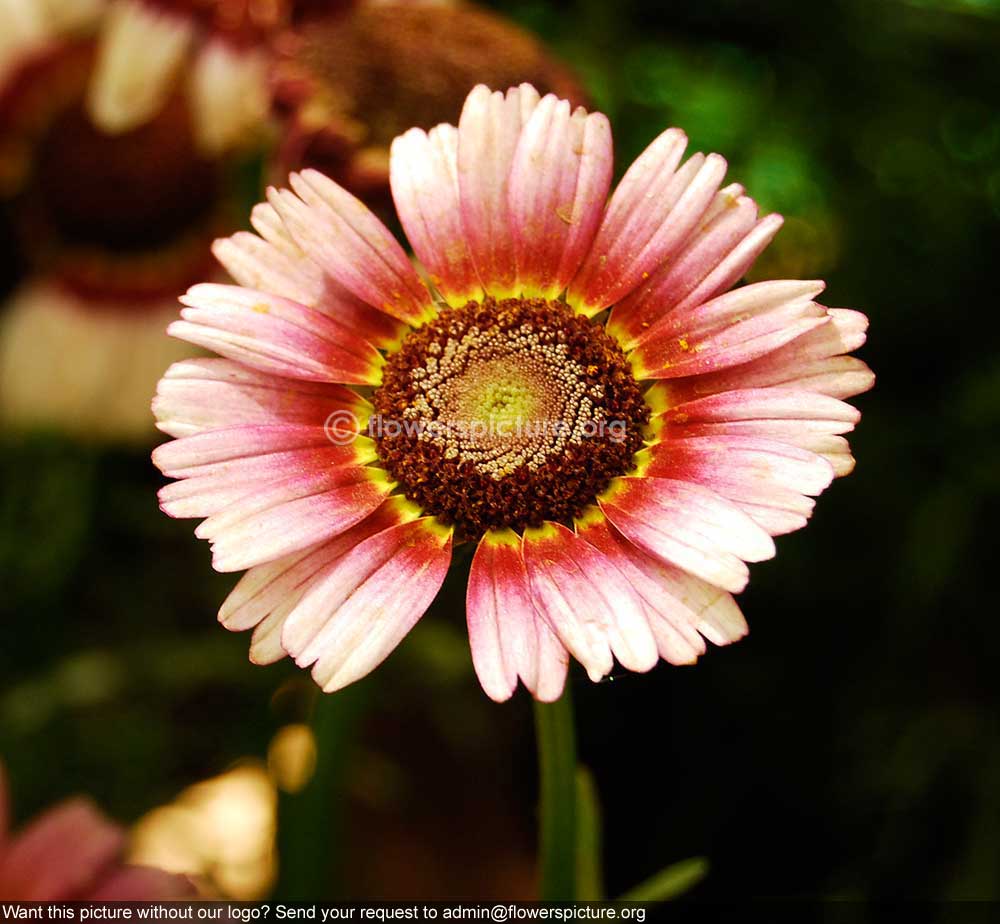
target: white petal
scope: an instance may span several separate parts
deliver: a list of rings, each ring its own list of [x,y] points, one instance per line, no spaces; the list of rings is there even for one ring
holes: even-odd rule
[[[156,115],[169,95],[174,78],[193,36],[193,24],[185,18],[160,12],[137,0],[116,0],[107,14],[100,39],[97,63],[88,94],[88,108],[95,123],[108,133],[121,133],[137,127]]]
[[[218,39],[209,43],[198,55],[189,78],[196,138],[201,148],[213,155],[256,137],[264,124],[268,109],[265,57],[256,50],[235,49]]]

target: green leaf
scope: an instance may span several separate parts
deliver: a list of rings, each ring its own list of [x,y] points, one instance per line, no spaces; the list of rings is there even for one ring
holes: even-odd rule
[[[599,901],[604,899],[601,849],[602,823],[599,799],[593,776],[587,768],[578,764],[576,776],[576,824],[577,828],[576,873],[576,901]]]
[[[665,901],[672,900],[684,894],[705,878],[710,867],[706,857],[693,857],[668,866],[620,897],[619,901]]]

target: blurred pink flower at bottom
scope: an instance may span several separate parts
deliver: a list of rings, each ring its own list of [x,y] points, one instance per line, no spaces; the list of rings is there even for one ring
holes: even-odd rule
[[[63,901],[67,900],[134,901],[194,898],[197,894],[188,879],[152,868],[125,865],[122,859],[126,841],[125,830],[111,821],[87,798],[74,798],[47,810],[15,834],[9,830],[10,818],[8,790],[4,772],[0,766],[0,899],[22,901]]]

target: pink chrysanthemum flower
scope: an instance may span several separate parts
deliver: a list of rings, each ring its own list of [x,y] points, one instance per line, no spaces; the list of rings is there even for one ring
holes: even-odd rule
[[[127,836],[122,828],[108,820],[89,800],[79,798],[66,801],[42,814],[15,835],[9,831],[9,807],[5,776],[0,765],[0,899],[19,901],[146,901],[193,898],[196,892],[186,878],[149,867],[126,865],[122,860]]]
[[[487,694],[504,701],[520,681],[542,701],[559,697],[571,653],[597,681],[617,662],[631,670],[648,671],[660,657],[680,665],[747,632],[733,595],[748,583],[747,563],[774,556],[773,537],[804,526],[819,492],[854,466],[845,437],[859,414],[841,399],[870,388],[874,378],[863,362],[845,355],[864,341],[865,316],[816,304],[821,281],[773,281],[732,288],[777,231],[781,218],[763,217],[738,183],[720,189],[727,164],[716,154],[682,158],[687,139],[677,128],[662,133],[630,168],[610,198],[612,143],[608,121],[523,85],[502,95],[480,85],[468,96],[459,123],[402,134],[391,147],[391,186],[399,217],[427,279],[422,279],[392,235],[350,194],[314,170],[291,176],[291,190],[273,190],[252,215],[259,236],[244,232],[217,243],[216,253],[240,286],[196,285],[170,332],[225,356],[176,364],[162,381],[154,405],[161,429],[178,438],[155,451],[155,463],[177,482],[162,489],[162,508],[173,517],[206,517],[196,534],[213,542],[215,568],[248,571],[223,606],[219,618],[228,629],[254,629],[251,658],[263,664],[291,654],[329,692],[366,675],[392,651],[435,598],[457,542],[476,542],[466,598],[474,667]]]

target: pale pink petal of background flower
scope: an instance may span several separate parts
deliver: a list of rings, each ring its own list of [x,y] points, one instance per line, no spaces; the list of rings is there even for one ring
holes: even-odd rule
[[[88,800],[74,799],[52,809],[30,822],[6,848],[0,863],[0,895],[7,897],[17,896],[22,901],[67,900],[79,895],[97,882],[99,877],[121,854],[125,845],[125,836],[122,830],[105,819]]]

